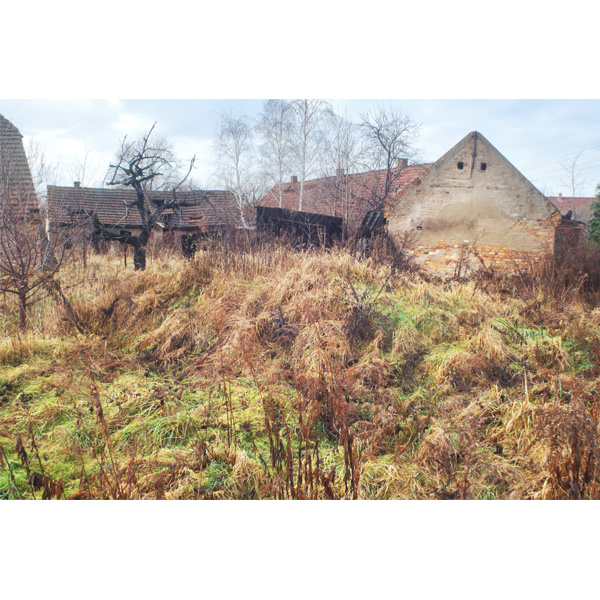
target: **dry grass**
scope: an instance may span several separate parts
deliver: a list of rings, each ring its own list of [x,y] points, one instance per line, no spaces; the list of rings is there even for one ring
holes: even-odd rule
[[[61,288],[68,304],[48,299],[32,310],[28,332],[17,332],[8,305],[2,309],[3,338],[0,342],[0,494],[11,497],[148,498],[596,498],[599,490],[597,400],[600,352],[600,314],[593,303],[594,289],[565,270],[518,274],[514,280],[426,281],[414,273],[391,270],[388,258],[377,260],[341,249],[296,252],[279,245],[258,246],[244,239],[204,248],[191,261],[157,252],[144,273],[124,268],[119,257],[93,256],[83,265],[71,264],[61,273]]]

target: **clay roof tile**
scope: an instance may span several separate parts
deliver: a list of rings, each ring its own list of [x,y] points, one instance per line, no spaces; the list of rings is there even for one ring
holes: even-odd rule
[[[306,181],[304,185],[302,207],[302,212],[345,218],[347,209],[350,227],[357,227],[369,210],[383,208],[384,199],[382,198],[387,170],[378,170],[362,173],[327,177]],[[416,165],[391,170],[392,185],[386,201],[393,197],[428,170],[431,165]],[[300,209],[300,183],[286,183],[281,186],[281,208],[296,211]],[[260,201],[259,206],[275,208],[280,208],[280,188],[276,184]],[[344,199],[350,197],[348,205]]]
[[[138,212],[135,208],[127,211],[127,204],[135,200],[136,194],[134,190],[123,188],[93,188],[48,186],[48,217],[51,225],[68,225],[85,213],[95,213],[103,224],[109,227],[118,227],[123,229],[141,227],[141,220]],[[171,211],[169,226],[181,229],[212,228],[218,226],[240,227],[239,211],[231,193],[224,191],[194,191],[178,193],[178,199],[182,202],[195,202],[194,206],[178,207]],[[158,191],[148,191],[145,199],[152,204],[173,201],[173,192]]]

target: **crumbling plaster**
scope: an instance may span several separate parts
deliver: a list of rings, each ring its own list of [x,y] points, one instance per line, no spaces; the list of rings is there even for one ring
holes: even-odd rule
[[[559,212],[513,165],[478,132],[472,132],[434,164],[428,172],[408,187],[386,210],[389,232],[396,240],[408,234],[418,262],[426,263],[430,254],[435,254],[438,259],[456,257],[458,248],[468,245],[489,249],[488,259],[492,259],[501,251],[508,250],[519,253],[540,253],[553,250],[555,221]]]

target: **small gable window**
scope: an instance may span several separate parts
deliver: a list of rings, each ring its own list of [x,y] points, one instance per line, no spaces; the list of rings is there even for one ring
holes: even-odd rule
[[[464,162],[461,161],[460,163],[459,161],[457,165],[459,170],[465,169],[464,168]]]
[[[481,165],[481,171],[486,171],[487,169],[487,163],[482,162]]]

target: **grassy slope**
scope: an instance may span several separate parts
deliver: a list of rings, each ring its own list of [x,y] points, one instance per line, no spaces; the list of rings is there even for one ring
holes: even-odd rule
[[[84,330],[79,334],[60,308],[49,300],[35,308],[28,333],[6,335],[0,344],[0,496],[11,498],[51,495],[72,498],[524,498],[596,497],[598,367],[600,313],[577,296],[568,301],[545,297],[540,287],[490,288],[471,282],[427,282],[414,275],[390,275],[389,267],[342,252],[299,254],[278,248],[247,253],[203,251],[189,264],[175,258],[153,263],[146,272],[136,273],[96,257],[86,270],[64,273],[63,283]],[[10,315],[5,313],[3,328],[11,331]]]

